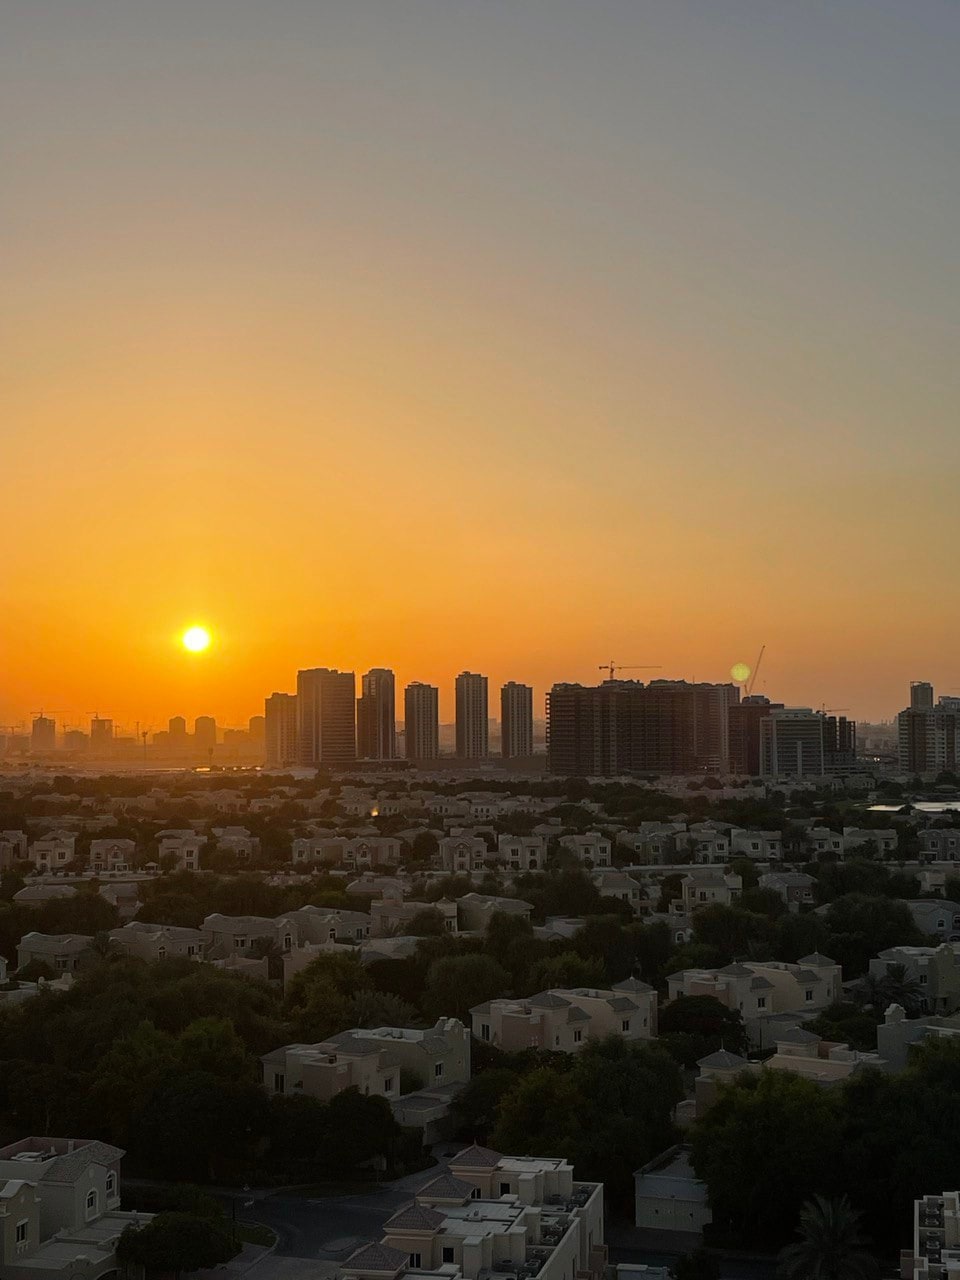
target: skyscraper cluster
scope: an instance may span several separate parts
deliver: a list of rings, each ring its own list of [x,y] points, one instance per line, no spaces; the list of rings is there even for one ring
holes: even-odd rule
[[[765,775],[819,776],[853,769],[856,757],[856,724],[851,720],[808,708],[788,708],[757,695],[742,700],[739,685],[657,680],[646,683],[612,679],[592,688],[574,684],[555,684],[547,696],[548,769],[560,775],[614,776],[639,773],[692,774],[705,772]]]
[[[922,773],[956,772],[960,756],[960,698],[942,694],[935,702],[934,687],[928,682],[913,682],[910,688],[910,705],[897,716],[899,767],[905,772]]]
[[[413,761],[431,761],[440,757],[439,689],[417,680],[404,687],[402,744],[397,732],[395,677],[391,669],[375,668],[362,675],[358,697],[355,673],[326,668],[314,668],[298,671],[296,693],[272,693],[265,701],[265,737],[267,766],[341,767],[359,760],[388,761],[401,758]],[[456,730],[456,757],[466,760],[482,760],[489,755],[488,677],[465,670],[455,679]],[[533,754],[533,688],[510,681],[501,691],[501,755],[510,759]]]

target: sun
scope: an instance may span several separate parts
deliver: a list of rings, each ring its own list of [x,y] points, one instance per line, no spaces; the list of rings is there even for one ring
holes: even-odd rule
[[[204,627],[195,625],[188,628],[182,635],[182,644],[189,651],[193,653],[199,653],[209,649],[211,638],[209,631]]]

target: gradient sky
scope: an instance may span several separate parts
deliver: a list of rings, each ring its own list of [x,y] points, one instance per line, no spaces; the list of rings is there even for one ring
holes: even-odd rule
[[[960,527],[960,254],[960,4],[943,0],[0,0],[0,458],[5,516],[0,575],[0,723],[42,708],[71,723],[89,711],[157,725],[176,712],[240,723],[302,666],[394,666],[399,678],[439,682],[449,717],[453,675],[464,667],[535,684],[538,698],[553,679],[595,681],[599,661],[662,663],[662,675],[718,679],[768,645],[758,689],[791,703],[850,707],[859,718],[887,716],[903,705],[910,678],[960,686],[956,565]],[[182,654],[175,636],[192,621],[208,622],[218,642],[203,659]]]

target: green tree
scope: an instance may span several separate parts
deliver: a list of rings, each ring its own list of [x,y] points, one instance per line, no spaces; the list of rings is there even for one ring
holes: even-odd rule
[[[767,1247],[781,1243],[790,1233],[804,1200],[819,1192],[828,1194],[833,1190],[841,1163],[840,1100],[837,1094],[790,1072],[767,1070],[755,1076],[745,1076],[722,1090],[713,1106],[695,1124],[690,1131],[693,1169],[706,1185],[717,1228],[746,1243]],[[777,1195],[770,1195],[770,1187],[777,1187]]]
[[[435,960],[427,971],[423,997],[423,1008],[428,1017],[433,1019],[443,1016],[457,1017],[469,1024],[469,1011],[473,1006],[507,994],[510,988],[510,974],[489,955],[469,954],[458,956],[448,956]]]
[[[717,1259],[703,1248],[698,1248],[687,1254],[681,1255],[675,1260],[670,1273],[675,1280],[719,1280],[720,1274],[720,1268]]]
[[[698,1060],[721,1048],[740,1055],[745,1055],[748,1047],[748,1037],[740,1011],[729,1009],[713,996],[700,996],[680,996],[661,1007],[658,1020],[659,1037],[686,1067],[693,1067]]]
[[[240,1251],[225,1223],[217,1222],[207,1217],[184,1213],[160,1213],[143,1227],[127,1226],[117,1244],[117,1260],[124,1266],[141,1266],[149,1276],[173,1272],[178,1278],[182,1272],[216,1267],[227,1262]]]
[[[476,1074],[457,1094],[452,1109],[457,1132],[466,1139],[473,1141],[486,1141],[498,1122],[500,1103],[516,1084],[519,1077],[515,1071],[507,1068],[493,1068]]]
[[[871,1280],[877,1273],[877,1262],[866,1247],[860,1231],[860,1214],[853,1209],[846,1195],[833,1199],[818,1195],[805,1203],[800,1211],[799,1240],[784,1247],[778,1255],[778,1276],[785,1280]]]

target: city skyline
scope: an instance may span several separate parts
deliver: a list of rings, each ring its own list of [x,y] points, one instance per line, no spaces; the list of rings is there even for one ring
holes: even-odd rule
[[[954,5],[851,0],[842,5],[529,0],[522,5],[214,0],[199,5],[40,1],[5,7],[0,99],[7,131],[1,416],[7,526],[0,604],[0,723],[18,722],[40,707],[133,720],[210,711],[236,723],[318,651],[330,665],[368,669],[390,657],[399,679],[428,678],[446,692],[463,666],[544,689],[560,678],[586,679],[607,655],[714,681],[767,644],[767,691],[789,703],[848,704],[859,719],[890,717],[917,671],[949,688],[960,605],[948,585],[959,524],[954,219],[960,176],[953,159],[960,116],[955,77],[960,14]],[[177,637],[195,623],[214,633],[206,654],[184,654]]]

